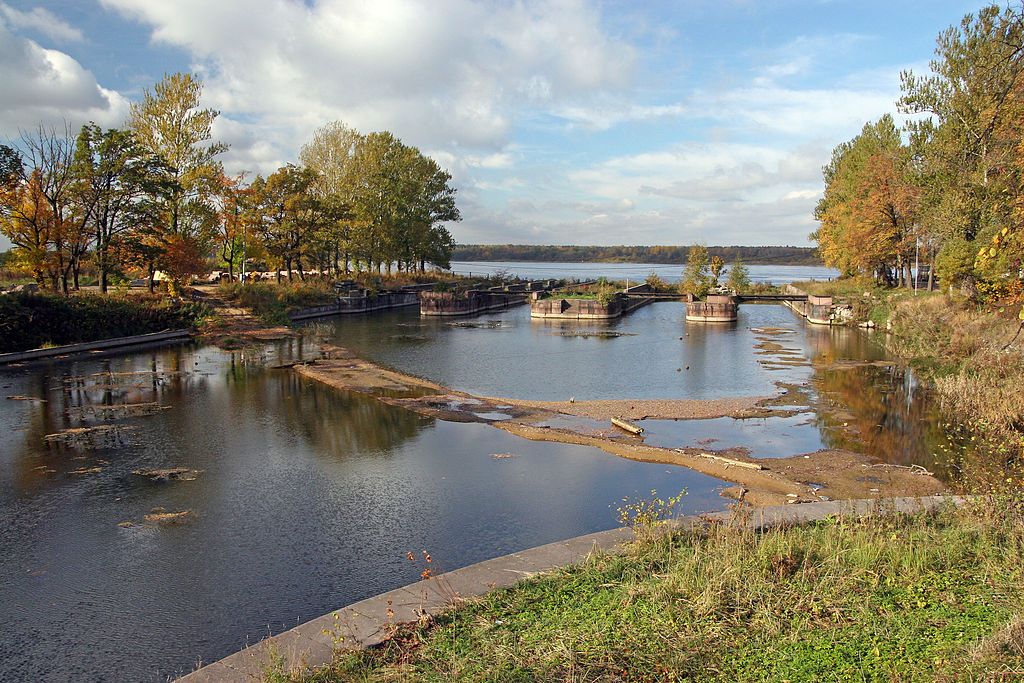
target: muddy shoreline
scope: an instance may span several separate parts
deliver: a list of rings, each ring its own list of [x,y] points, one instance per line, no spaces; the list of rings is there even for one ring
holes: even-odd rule
[[[349,349],[320,343],[321,357],[280,368],[336,388],[371,395],[383,402],[442,420],[487,423],[523,438],[593,446],[620,457],[640,461],[683,466],[733,484],[722,489],[723,497],[757,506],[828,500],[935,495],[949,491],[940,480],[920,468],[881,463],[870,457],[846,450],[825,449],[809,453],[795,453],[789,458],[753,459],[746,449],[661,448],[644,444],[642,439],[613,428],[611,417],[628,420],[741,418],[783,416],[810,411],[798,386],[780,385],[776,395],[714,399],[636,399],[580,401],[540,401],[474,396],[433,382],[382,367],[361,358]],[[208,302],[220,309],[222,325],[203,336],[215,343],[231,338],[253,344],[300,334],[290,328],[268,328],[242,309],[228,306],[210,292]],[[755,329],[765,363],[810,363],[793,357],[798,350],[785,346],[788,328],[767,327]],[[576,429],[557,426],[559,416],[609,422],[604,429]]]
[[[583,401],[539,401],[476,396],[378,366],[341,347],[322,346],[322,358],[293,365],[288,370],[335,388],[372,395],[383,402],[443,420],[486,423],[526,439],[593,446],[620,457],[641,461],[682,466],[734,484],[722,489],[723,497],[757,506],[842,499],[933,495],[948,491],[944,484],[925,470],[881,463],[867,456],[844,450],[825,449],[786,458],[754,459],[743,447],[720,450],[689,448],[667,448],[645,445],[641,438],[613,428],[610,417],[628,420],[768,417],[806,412],[807,408],[794,407],[793,388],[782,386],[778,395],[715,399],[639,399]],[[556,426],[565,416],[609,423],[605,429]]]

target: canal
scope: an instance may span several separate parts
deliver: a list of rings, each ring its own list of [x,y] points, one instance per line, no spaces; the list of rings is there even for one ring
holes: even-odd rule
[[[371,397],[333,390],[269,366],[318,354],[317,342],[340,344],[378,362],[479,395],[562,400],[643,397],[703,398],[774,394],[781,383],[800,388],[809,409],[795,416],[752,420],[647,421],[649,443],[674,447],[702,443],[749,447],[754,457],[776,457],[840,445],[888,460],[931,465],[934,417],[923,392],[906,374],[883,364],[843,366],[840,361],[884,360],[880,347],[861,331],[811,328],[783,306],[743,306],[738,324],[721,327],[686,325],[679,304],[659,303],[609,325],[531,323],[526,307],[462,321],[421,320],[413,311],[311,324],[305,337],[239,353],[195,346],[71,362],[54,362],[0,370],[0,542],[0,618],[4,622],[1,680],[164,680],[335,608],[418,579],[420,568],[405,558],[426,549],[447,570],[520,549],[616,526],[614,503],[625,497],[686,492],[679,513],[719,510],[727,503],[716,492],[727,483],[678,467],[627,461],[590,447],[527,441],[485,425],[443,422],[380,403]],[[767,328],[794,362],[763,354]],[[844,406],[841,412],[811,410],[826,403]]]

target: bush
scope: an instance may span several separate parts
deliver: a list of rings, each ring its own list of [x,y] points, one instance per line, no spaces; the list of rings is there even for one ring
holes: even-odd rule
[[[0,295],[0,352],[17,352],[49,345],[65,345],[156,332],[164,330],[195,327],[199,321],[209,315],[209,309],[205,305],[189,302],[177,302],[161,297],[150,296],[124,297],[87,294],[68,297],[44,293],[21,292]]]
[[[322,280],[309,280],[302,282],[276,284],[267,282],[247,283],[223,282],[218,285],[218,291],[221,296],[250,310],[265,322],[277,325],[288,324],[287,311],[333,303],[337,296],[329,282]]]

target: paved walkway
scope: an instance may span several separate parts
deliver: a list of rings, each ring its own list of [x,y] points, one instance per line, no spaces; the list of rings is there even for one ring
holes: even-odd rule
[[[477,597],[495,589],[510,586],[524,578],[562,566],[579,563],[596,551],[614,551],[635,538],[631,529],[619,528],[536,547],[469,566],[363,600],[277,635],[178,679],[180,683],[250,683],[260,680],[273,655],[279,659],[286,670],[320,666],[330,662],[336,647],[368,647],[383,641],[389,623],[414,621],[425,615],[437,613],[448,607],[455,598]],[[861,516],[893,512],[911,513],[934,509],[946,504],[962,505],[964,498],[952,496],[932,496],[920,498],[899,498],[819,502],[752,509],[748,517],[740,519],[731,510],[681,518],[676,523],[683,528],[715,522],[736,523],[756,529],[821,520],[836,515]]]

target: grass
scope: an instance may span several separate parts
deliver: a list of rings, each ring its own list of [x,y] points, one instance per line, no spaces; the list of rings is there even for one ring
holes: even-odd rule
[[[634,545],[625,554],[600,554],[581,564],[525,581],[440,615],[426,627],[399,625],[383,645],[364,651],[341,651],[329,667],[303,675],[272,668],[265,677],[271,681],[431,681],[438,680],[577,681],[898,680],[903,681],[986,680],[1024,669],[1024,628],[1019,587],[1024,569],[1024,509],[1017,498],[990,498],[975,508],[909,516],[895,514],[858,520],[845,518],[809,525],[758,532],[720,526],[706,530],[660,535]]]
[[[251,283],[223,282],[218,285],[218,294],[224,298],[252,311],[255,315],[268,324],[277,325],[286,325],[290,323],[286,311],[329,304],[335,302],[338,295],[328,281],[316,279],[279,284],[267,282]]]

